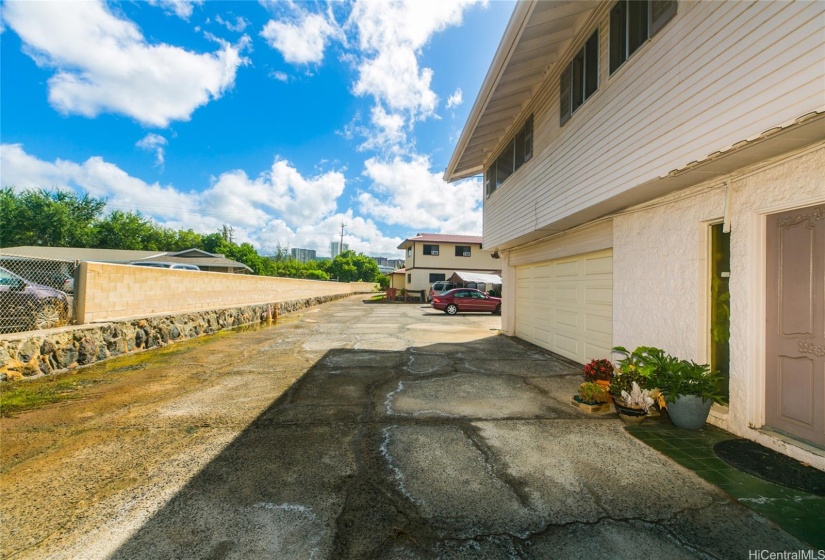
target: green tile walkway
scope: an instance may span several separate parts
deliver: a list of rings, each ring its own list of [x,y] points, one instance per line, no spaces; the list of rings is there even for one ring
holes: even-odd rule
[[[718,487],[740,503],[775,523],[789,533],[809,543],[820,550],[825,549],[825,498],[765,481],[732,467],[714,454],[713,447],[719,441],[738,438],[734,435],[709,425],[698,431],[678,429],[666,419],[648,419],[645,423],[635,426],[627,426],[626,430],[640,440]]]

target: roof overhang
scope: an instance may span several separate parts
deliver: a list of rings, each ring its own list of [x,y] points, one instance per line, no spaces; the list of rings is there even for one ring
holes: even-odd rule
[[[498,48],[444,175],[445,181],[454,181],[482,173],[485,163],[515,123],[552,67],[582,27],[592,12],[599,4],[599,0],[531,0],[517,3]]]
[[[553,236],[595,220],[611,216],[629,208],[643,204],[685,188],[715,179],[721,180],[728,176],[735,180],[737,175],[757,170],[757,165],[769,163],[825,142],[825,106],[818,111],[808,114],[741,141],[690,163],[601,200],[548,225],[537,229],[525,235],[491,247],[485,247],[486,250],[509,250],[528,243]]]

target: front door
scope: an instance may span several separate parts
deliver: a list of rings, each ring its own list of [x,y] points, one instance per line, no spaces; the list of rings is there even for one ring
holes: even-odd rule
[[[818,446],[825,448],[825,204],[768,216],[767,230],[766,383],[766,425]]]

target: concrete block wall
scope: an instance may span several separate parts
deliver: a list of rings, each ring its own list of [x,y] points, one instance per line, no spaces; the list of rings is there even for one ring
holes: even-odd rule
[[[338,296],[353,293],[367,293],[374,290],[374,283],[345,283],[298,279],[254,276],[207,272],[197,272],[101,263],[86,262],[81,264],[76,290],[76,323],[83,324],[150,316],[161,313],[169,314],[265,303],[288,301],[311,297]]]

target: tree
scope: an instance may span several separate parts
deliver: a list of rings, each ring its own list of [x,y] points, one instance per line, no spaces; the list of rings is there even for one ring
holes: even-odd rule
[[[111,213],[95,225],[97,242],[95,247],[108,249],[143,250],[168,250],[158,243],[165,232],[150,220],[144,217],[138,212],[124,212],[117,210]]]
[[[336,278],[342,282],[362,281],[367,282],[373,282],[380,273],[376,262],[368,256],[361,254],[357,254],[352,250],[346,251],[335,257],[327,266],[327,271],[331,277]]]
[[[3,246],[28,245],[36,245],[64,247],[87,247],[94,246],[94,223],[101,215],[106,203],[105,198],[94,198],[85,193],[81,195],[65,190],[30,189],[16,193],[12,187],[0,188],[0,242]]]

